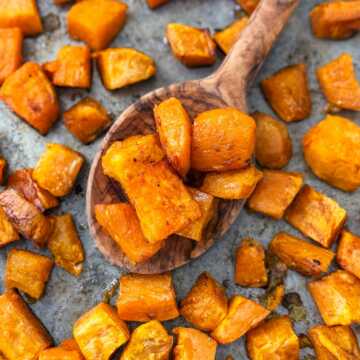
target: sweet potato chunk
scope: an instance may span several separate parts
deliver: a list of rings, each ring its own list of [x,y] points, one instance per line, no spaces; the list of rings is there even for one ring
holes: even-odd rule
[[[210,331],[216,328],[225,317],[228,309],[228,301],[225,293],[225,289],[209,274],[205,272],[200,275],[190,291],[182,301],[180,311],[182,316],[189,322],[193,324],[198,328],[205,331]]]
[[[42,26],[40,16],[36,4],[36,0],[0,0],[0,28],[7,28],[16,27],[20,28],[23,34],[26,35],[32,36],[42,32]]]
[[[216,341],[207,335],[200,331],[195,329],[182,327],[178,327],[173,329],[173,333],[177,335],[177,344],[174,349],[174,360],[199,360],[197,359],[215,360],[217,345]]]
[[[19,236],[17,232],[9,220],[9,219],[3,209],[0,206],[0,248],[12,242],[19,240]]]
[[[65,340],[61,342],[59,346],[67,350],[74,350],[79,352],[80,354],[81,352],[80,348],[75,339],[71,338],[67,339],[65,339]]]
[[[274,254],[291,269],[297,271],[306,276],[316,276],[328,271],[330,265],[335,255],[332,251],[316,246],[284,232],[280,232],[272,240],[269,247],[270,251]]]
[[[175,57],[186,66],[191,67],[205,66],[214,64],[216,60],[216,51],[215,53],[216,46],[210,35],[208,30],[196,28],[186,25],[178,23],[168,23],[166,30],[166,36]]]
[[[250,15],[256,8],[260,0],[236,0],[241,6],[244,11],[248,14]]]
[[[134,209],[130,204],[122,203],[117,203],[115,204],[97,204],[95,207],[95,213],[96,219],[110,237],[114,240],[129,259],[131,261],[135,263],[141,263],[146,261],[156,254],[162,247],[163,243],[159,242],[151,244],[145,238],[142,232],[138,218]]]
[[[60,360],[58,359],[65,360],[84,360],[84,358],[80,352],[72,350],[67,350],[59,346],[59,347],[48,349],[41,352],[39,356],[38,360]]]
[[[255,327],[269,315],[270,311],[253,301],[239,295],[236,295],[231,299],[228,312],[226,316],[218,326],[214,330],[210,335],[221,344],[228,344],[242,337],[246,332]]]
[[[6,170],[7,166],[7,162],[4,158],[0,157],[0,185],[4,183]]]
[[[337,262],[342,268],[356,276],[360,279],[360,237],[353,234],[346,230],[343,230],[341,234],[339,245],[337,250],[337,254],[336,256]]]
[[[257,359],[267,359],[290,360],[298,360],[300,355],[299,339],[293,329],[290,319],[286,316],[282,316],[273,318],[265,322],[249,332],[246,337],[246,341],[247,351],[250,359],[254,360]]]
[[[0,193],[0,204],[11,223],[18,232],[26,238],[33,241],[37,245],[41,247],[45,246],[52,230],[52,224],[34,205],[26,200],[26,199],[13,189],[10,188]]]
[[[48,190],[52,195],[60,197],[70,193],[74,185],[80,170],[84,162],[83,156],[77,152],[64,145],[52,143],[48,143],[46,146],[46,150],[42,155],[33,171],[33,178],[42,188]]]
[[[15,171],[9,176],[8,181],[8,186],[16,190],[20,194],[28,201],[37,207],[42,212],[48,209],[53,208],[59,205],[58,199],[52,195],[46,190],[42,189],[35,181],[32,176],[33,169],[20,169]]]
[[[334,200],[306,185],[300,192],[293,203],[291,204],[286,213],[285,220],[305,235],[309,237],[320,244],[325,247],[330,247],[341,229],[346,219],[346,211],[337,204]]]
[[[54,85],[64,87],[87,88],[91,87],[91,60],[90,49],[86,46],[68,46],[61,48],[57,55],[57,59],[54,61],[48,62],[43,65],[43,68],[51,80]]]
[[[117,301],[117,307],[120,318],[127,321],[139,321],[144,322],[152,320],[157,320],[162,321],[174,319],[178,317],[179,313],[176,302],[176,296],[172,281],[171,275],[167,273],[160,275],[139,275],[131,274],[122,276],[120,280],[120,288],[119,297]]]
[[[51,346],[52,342],[50,337],[41,323],[35,316],[27,305],[15,291],[11,290],[0,295],[0,353],[3,353],[8,360],[32,360],[36,359],[41,351]]]
[[[147,0],[147,3],[150,8],[153,9],[162,5],[168,3],[169,0]]]
[[[111,119],[106,110],[97,100],[87,97],[77,103],[68,110],[64,112],[64,123],[68,130],[78,139],[85,144],[87,144],[95,140],[103,131],[109,127],[111,123]]]
[[[135,49],[129,48],[111,48],[99,52],[95,54],[98,68],[105,88],[109,90],[113,90],[125,87],[148,79],[156,74],[156,67],[155,63],[151,57]]]
[[[290,122],[302,120],[306,118],[310,115],[312,106],[308,83],[306,68],[305,64],[297,64],[282,69],[273,75],[265,79],[261,83],[261,87],[265,97],[268,101],[273,109],[279,116],[282,119],[287,122]]]
[[[67,17],[68,27],[68,32],[72,38],[81,40],[87,43],[92,50],[102,50],[108,46],[125,24],[128,6],[123,2],[115,0],[91,0],[89,1],[82,1],[74,4],[68,13]]]
[[[255,148],[256,125],[254,119],[234,108],[220,108],[207,111],[200,114],[195,118],[193,126],[193,135],[191,161],[191,167],[196,170],[201,171],[221,171],[234,170],[244,168],[248,165]]]
[[[39,65],[28,61],[12,74],[6,78],[0,90],[0,99],[4,101],[15,113],[43,135],[47,133],[57,119],[59,114],[59,106],[57,96],[53,87]]]
[[[184,177],[190,169],[191,141],[192,124],[188,114],[179,100],[175,98],[170,98],[155,106],[154,111],[154,115],[156,122],[157,130],[159,134],[161,144],[171,165],[180,175]]]
[[[286,210],[294,199],[297,194],[300,190],[303,184],[303,175],[299,173],[295,173],[273,170],[264,170],[263,177],[259,182],[247,203],[250,210],[261,213],[276,219],[280,219],[283,217]]]
[[[287,165],[292,156],[292,142],[287,127],[282,123],[276,120],[267,114],[257,112],[251,115],[256,119],[256,137],[255,156],[258,163],[264,167],[271,169],[280,169]]]
[[[136,359],[147,360],[151,360],[155,359],[160,360],[168,360],[173,343],[173,337],[168,335],[167,331],[160,322],[155,319],[137,327],[132,334],[129,342],[119,360],[132,360]]]
[[[330,326],[335,325],[348,325],[360,322],[360,309],[359,305],[360,301],[360,280],[353,275],[343,270],[338,270],[319,280],[311,282],[308,285],[311,294],[315,302],[326,325]]]

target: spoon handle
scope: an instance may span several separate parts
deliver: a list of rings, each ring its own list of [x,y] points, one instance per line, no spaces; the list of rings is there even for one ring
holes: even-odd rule
[[[262,0],[251,17],[247,26],[241,33],[239,38],[222,64],[216,72],[204,80],[208,86],[212,87],[220,97],[224,99],[229,105],[237,107],[245,111],[247,110],[246,101],[246,91],[249,85],[256,75],[278,36],[286,24],[289,18],[300,2],[302,0]]]

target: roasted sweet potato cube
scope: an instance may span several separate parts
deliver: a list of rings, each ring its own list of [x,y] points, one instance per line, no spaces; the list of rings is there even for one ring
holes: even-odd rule
[[[279,116],[282,119],[287,122],[290,122],[302,120],[310,116],[312,104],[308,85],[307,72],[306,66],[303,64],[297,64],[282,69],[271,76],[261,81],[261,87],[265,97],[273,109]]]
[[[320,279],[309,283],[308,286],[311,294],[315,302],[326,325],[330,326],[335,325],[348,325],[360,322],[360,309],[359,305],[360,301],[360,280],[353,275],[343,270],[338,270]]]
[[[3,209],[0,206],[0,248],[12,242],[19,240],[19,236],[17,232],[9,220],[9,219]]]
[[[356,276],[360,279],[360,237],[346,230],[342,230],[336,257],[338,263],[342,268]]]
[[[162,321],[174,319],[179,316],[176,300],[176,296],[172,281],[171,275],[167,273],[159,275],[149,275],[131,274],[122,276],[120,280],[120,290],[117,305],[118,313],[121,319],[128,321],[137,321],[144,322],[152,320],[157,320]]]
[[[198,328],[205,331],[210,331],[216,328],[225,317],[228,309],[228,300],[225,293],[225,289],[209,274],[205,272],[200,275],[190,291],[182,301],[180,311],[182,316],[189,322],[193,324]]]
[[[220,108],[207,111],[200,114],[195,118],[193,126],[193,135],[191,161],[191,167],[196,170],[201,171],[223,171],[240,169],[247,167],[255,147],[256,125],[254,119],[234,108]]]
[[[64,112],[64,123],[68,130],[78,139],[85,144],[87,144],[95,140],[103,131],[109,127],[111,123],[111,119],[106,110],[99,102],[92,98],[86,97],[77,103],[68,110]]]
[[[236,284],[246,287],[262,287],[266,285],[268,281],[267,271],[265,263],[265,251],[263,247],[260,243],[255,240],[250,238],[245,238],[247,239],[243,239],[239,247],[237,248],[236,253],[235,276],[234,276]]]
[[[90,49],[86,46],[73,46],[67,45],[60,49],[57,55],[57,59],[54,61],[48,62],[43,65],[43,68],[51,80],[54,85],[64,87],[87,88],[91,87],[91,58]]]
[[[61,347],[55,347],[57,348],[53,348],[42,351],[39,356],[38,360],[60,360],[58,359],[65,360],[83,360],[84,358],[81,353],[73,350],[67,350]]]
[[[177,335],[177,344],[174,349],[174,360],[199,360],[197,359],[215,360],[217,345],[216,341],[206,334],[198,330],[192,328],[178,327],[173,329],[173,333]]]
[[[5,80],[0,90],[0,99],[4,101],[15,113],[43,135],[47,133],[57,119],[59,114],[59,106],[57,96],[53,87],[49,80],[39,65],[31,62],[27,62],[9,76]]]
[[[309,330],[309,335],[318,360],[325,360],[334,359],[338,360],[345,359],[355,359],[360,358],[360,350],[356,336],[350,326],[333,326],[331,327],[323,325],[317,325]]]
[[[280,169],[287,165],[292,156],[292,142],[286,125],[276,120],[267,114],[257,112],[251,115],[256,119],[256,137],[255,156],[258,163],[264,167],[271,169]]]
[[[91,0],[89,1],[82,1],[74,4],[68,13],[67,17],[68,27],[68,31],[71,37],[86,42],[92,50],[101,50],[107,47],[116,36],[125,24],[128,6],[121,1],[113,0]]]
[[[173,337],[168,335],[167,331],[160,322],[155,319],[137,327],[132,334],[129,342],[119,360],[135,360],[133,359],[150,360],[156,359],[163,360],[168,360],[173,343]]]
[[[325,247],[330,247],[341,230],[346,218],[346,210],[340,207],[337,202],[307,185],[306,184],[300,192],[293,203],[291,204],[286,213],[285,220],[305,235],[309,237],[320,244]]]
[[[228,344],[242,337],[246,332],[255,327],[269,315],[270,311],[253,301],[239,295],[236,295],[231,299],[228,312],[226,316],[218,326],[214,330],[211,334],[214,339],[221,344]]]
[[[284,215],[285,212],[303,185],[303,175],[299,173],[295,173],[273,170],[264,170],[263,177],[259,182],[247,203],[250,210],[261,213],[276,219],[281,219]]]
[[[81,352],[80,348],[75,339],[71,338],[67,339],[65,339],[65,340],[61,342],[59,346],[67,350],[75,350],[81,353]]]
[[[284,232],[280,232],[272,240],[269,247],[270,251],[274,254],[291,269],[297,271],[306,276],[316,276],[328,271],[330,265],[335,255],[332,251],[316,246]]]
[[[52,231],[52,224],[33,204],[28,201],[14,189],[9,188],[1,193],[0,194],[0,204],[11,223],[18,232],[26,238],[33,241],[37,245],[41,247],[45,246],[48,239]]]
[[[37,7],[36,0],[0,0],[0,28],[7,28],[16,27],[20,28],[23,34],[31,36],[36,35],[43,31],[40,16]]]
[[[247,351],[250,359],[268,359],[291,360],[298,360],[300,355],[299,339],[293,329],[290,319],[286,316],[281,316],[270,319],[247,333],[246,339]]]
[[[189,67],[194,67],[210,65],[214,64],[216,60],[216,51],[215,53],[216,46],[208,30],[196,28],[186,25],[178,23],[169,23],[166,28],[166,36],[174,56],[185,65]]]
[[[0,185],[4,183],[5,175],[7,166],[7,162],[4,158],[0,157]]]
[[[260,0],[236,0],[241,6],[244,11],[248,14],[250,15],[256,8]]]
[[[64,145],[52,143],[47,143],[45,151],[40,158],[33,171],[33,177],[42,188],[48,190],[52,195],[60,197],[70,193],[74,185],[80,170],[84,162],[83,156],[79,153]]]
[[[168,3],[169,0],[147,0],[147,3],[150,8],[153,9],[162,5]]]
[[[33,169],[20,169],[15,171],[9,176],[8,181],[8,186],[16,190],[20,194],[28,201],[37,207],[42,212],[48,209],[53,208],[59,205],[59,200],[48,192],[48,191],[41,188],[32,177]]]
[[[155,106],[154,111],[154,115],[156,122],[157,130],[159,134],[161,144],[172,167],[182,176],[186,175],[190,168],[191,145],[192,129],[192,124],[188,114],[180,101],[175,98],[170,98]]]
[[[151,244],[145,238],[142,232],[139,220],[134,209],[130,204],[124,203],[117,203],[113,204],[97,204],[95,207],[95,215],[98,222],[109,236],[113,239],[130,261],[137,263],[141,263],[147,261],[159,251],[163,245],[163,243],[159,242]]]

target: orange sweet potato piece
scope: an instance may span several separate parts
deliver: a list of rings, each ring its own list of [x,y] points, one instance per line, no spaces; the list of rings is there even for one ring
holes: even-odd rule
[[[193,324],[198,328],[204,331],[210,331],[216,328],[221,321],[225,318],[228,308],[228,301],[225,293],[225,289],[208,273],[204,272],[198,278],[190,291],[182,301],[180,311],[182,316],[189,322]]]
[[[246,340],[247,351],[250,359],[254,360],[257,359],[267,359],[290,360],[298,360],[300,355],[300,349],[299,340],[295,332],[294,332],[292,324],[290,320],[287,316],[282,316],[270,319],[247,333]]]
[[[339,206],[337,202],[307,185],[305,185],[294,201],[287,210],[285,217],[286,221],[304,234],[325,247],[330,247],[340,231],[346,219],[346,211]]]
[[[311,113],[311,107],[312,107],[310,94],[308,84],[306,64],[298,64],[284,68],[261,82],[261,87],[265,97],[268,101],[273,109],[279,116],[282,119],[287,122],[298,121],[307,118]]]
[[[153,9],[162,5],[168,3],[169,0],[147,0],[147,3],[150,8]]]
[[[6,170],[7,166],[7,162],[4,158],[0,157],[0,185],[4,183]]]
[[[247,167],[255,147],[256,125],[254,119],[234,108],[220,108],[207,111],[200,114],[195,118],[193,126],[193,135],[191,161],[191,167],[196,170],[201,171],[221,171],[234,170]]]
[[[45,151],[40,158],[33,171],[33,178],[39,185],[39,186],[48,191],[53,195],[59,197],[64,196],[70,193],[74,185],[80,170],[84,162],[83,156],[77,152],[64,145],[52,143],[47,143]]]
[[[64,123],[67,129],[78,139],[85,144],[87,144],[93,141],[106,129],[111,125],[111,119],[106,110],[98,101],[90,97],[86,97],[64,112]]]
[[[50,337],[43,326],[20,296],[15,291],[11,290],[0,295],[0,352],[4,354],[7,360],[33,360],[37,358],[41,351],[51,346],[52,342]]]
[[[210,65],[214,64],[216,60],[216,51],[215,53],[216,46],[210,35],[208,30],[196,28],[186,25],[178,23],[169,23],[166,28],[166,36],[174,56],[185,65],[189,67],[194,67]]]
[[[38,360],[60,360],[58,359],[65,360],[83,360],[84,358],[81,353],[73,350],[67,350],[61,347],[55,347],[57,348],[53,348],[42,351],[39,356]]]
[[[221,344],[228,344],[242,337],[246,332],[255,327],[270,314],[270,311],[253,301],[239,295],[236,295],[231,299],[228,312],[226,316],[218,326],[214,330],[211,334],[214,339]]]
[[[192,124],[188,114],[180,101],[175,98],[170,98],[155,106],[154,111],[154,118],[155,116],[157,130],[159,134],[161,144],[171,165],[180,175],[184,177],[190,169],[191,141],[192,133]]]
[[[80,348],[75,339],[71,338],[67,339],[65,339],[65,340],[61,342],[59,346],[67,350],[74,350],[79,352],[80,354],[81,352]]]
[[[268,281],[267,271],[265,263],[265,252],[264,248],[260,243],[255,240],[250,238],[242,239],[240,246],[237,248],[236,253],[235,276],[234,276],[236,284],[246,287],[262,287],[266,285]]]
[[[360,237],[353,234],[346,230],[342,230],[336,257],[337,262],[342,268],[356,276],[360,279]]]
[[[53,87],[39,65],[31,62],[27,62],[9,76],[5,80],[0,90],[0,98],[19,116],[43,135],[47,133],[57,119],[59,114],[59,106],[57,96]]]
[[[68,27],[68,31],[71,37],[86,42],[92,50],[101,50],[107,47],[116,36],[125,24],[128,6],[121,1],[113,0],[90,0],[88,1],[82,1],[74,4],[68,13],[67,17]]]
[[[244,11],[248,14],[250,15],[256,8],[260,0],[236,0],[241,6]]]
[[[9,219],[3,209],[0,206],[0,248],[12,242],[19,240],[19,236],[17,232],[9,220]]]

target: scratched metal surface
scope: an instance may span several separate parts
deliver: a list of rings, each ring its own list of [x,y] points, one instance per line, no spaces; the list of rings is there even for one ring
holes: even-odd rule
[[[71,335],[72,324],[85,311],[100,301],[104,291],[114,279],[119,278],[123,271],[108,264],[97,250],[88,232],[85,210],[85,189],[89,165],[102,139],[88,146],[82,145],[67,132],[61,119],[47,137],[42,137],[15,116],[1,102],[0,107],[0,150],[10,162],[10,170],[34,166],[47,142],[61,142],[85,154],[87,162],[73,194],[64,199],[58,212],[71,212],[75,217],[77,226],[86,250],[86,261],[84,270],[79,279],[75,278],[59,268],[55,268],[48,284],[45,296],[31,307],[44,323],[56,342]],[[214,67],[189,70],[173,58],[164,40],[164,29],[167,22],[176,21],[213,29],[222,28],[233,20],[239,9],[232,0],[172,0],[170,4],[155,11],[150,11],[145,4],[145,0],[127,0],[129,7],[129,18],[127,24],[112,45],[119,46],[135,47],[151,55],[158,64],[157,77],[144,83],[111,93],[103,88],[95,68],[91,95],[100,100],[115,117],[132,102],[142,95],[155,88],[188,79],[200,78],[214,71],[223,55],[218,54],[219,61]],[[259,91],[258,80],[288,64],[303,62],[308,64],[313,106],[312,118],[288,126],[294,143],[294,156],[286,169],[305,173],[306,182],[336,199],[348,212],[347,228],[360,235],[360,190],[350,195],[334,189],[315,178],[304,163],[300,143],[304,133],[324,116],[325,102],[314,75],[315,68],[345,51],[353,55],[360,77],[360,36],[344,41],[334,42],[315,39],[311,34],[308,19],[309,10],[320,1],[303,1],[276,45],[249,93],[249,109],[272,113]],[[225,238],[198,260],[174,272],[175,284],[179,301],[183,298],[198,275],[205,270],[210,272],[225,285],[229,296],[238,293],[256,299],[264,290],[248,290],[233,285],[233,264],[234,250],[242,237],[251,236],[268,244],[274,234],[281,230],[300,235],[283,221],[274,221],[259,215],[251,214],[244,210]],[[48,31],[35,39],[26,39],[25,58],[41,62],[51,60],[62,45],[73,43],[67,36],[65,15],[69,7],[55,7],[50,0],[39,0],[42,17],[47,19]],[[308,310],[307,321],[296,323],[296,331],[301,334],[310,326],[320,322],[320,318],[306,289],[306,278],[290,271],[286,281],[286,291],[298,291]],[[247,359],[242,339],[229,346],[219,346],[217,359],[223,359],[230,354],[236,359]],[[66,109],[89,92],[76,90],[59,90],[62,107]],[[2,291],[2,280],[7,250],[13,247],[32,248],[29,243],[21,241],[0,251],[0,287]],[[360,124],[359,113],[343,113]],[[179,320],[167,324],[170,328],[185,322]],[[280,308],[279,313],[286,313],[286,309]],[[360,333],[359,327],[355,330]]]

